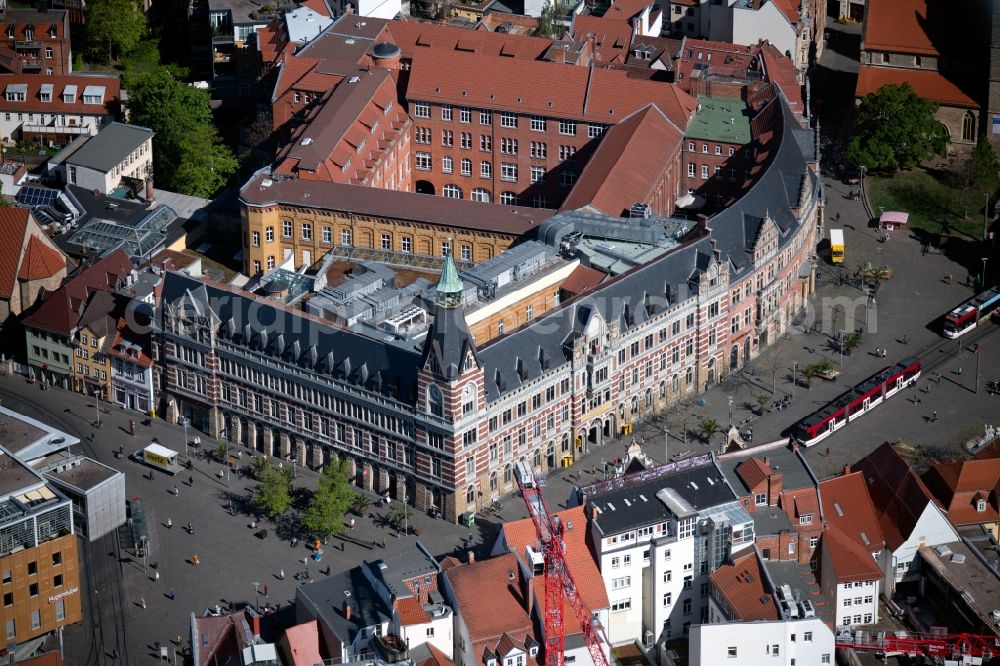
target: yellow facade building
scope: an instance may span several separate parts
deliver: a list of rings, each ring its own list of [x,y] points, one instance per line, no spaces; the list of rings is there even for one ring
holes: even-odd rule
[[[403,264],[410,255],[419,264],[419,257],[440,257],[450,250],[458,262],[478,263],[495,257],[555,212],[550,210],[489,204],[359,186],[293,179],[281,180],[259,175],[247,182],[241,192],[244,272],[253,275],[272,269],[293,254],[295,269],[314,265],[331,250],[341,251],[370,250],[367,257]]]

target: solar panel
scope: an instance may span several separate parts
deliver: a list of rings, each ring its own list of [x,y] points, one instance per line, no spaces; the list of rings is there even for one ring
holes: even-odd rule
[[[44,226],[44,225],[57,224],[57,220],[44,210],[40,208],[36,208],[31,212],[38,223]]]
[[[58,197],[59,191],[51,189],[38,187],[22,187],[15,196],[15,200],[19,203],[33,207],[40,206],[52,206]]]

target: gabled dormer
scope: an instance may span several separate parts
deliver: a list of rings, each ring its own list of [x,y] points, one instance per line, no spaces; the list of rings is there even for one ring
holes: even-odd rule
[[[759,265],[765,261],[777,251],[780,238],[780,231],[777,225],[768,213],[763,219],[760,224],[756,237],[751,247],[752,258],[755,265]]]

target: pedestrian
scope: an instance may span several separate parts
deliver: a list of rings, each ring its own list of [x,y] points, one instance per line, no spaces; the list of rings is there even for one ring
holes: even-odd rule
[[[172,528],[172,519],[168,517],[168,519],[166,525],[168,529]]]
[[[825,453],[825,454],[828,458],[831,454],[831,449],[828,447],[827,446]]]
[[[193,565],[195,566],[199,566],[200,564],[200,559],[198,555],[194,554],[191,559]]]
[[[179,496],[179,489],[176,483],[173,489],[173,493],[175,496]]]
[[[349,527],[350,525],[350,529],[354,529],[355,525],[355,519],[352,517],[350,520]]]
[[[882,358],[885,359],[887,355],[886,350],[884,347],[881,351]]]
[[[175,600],[175,592],[174,588],[170,588],[167,595],[171,600]]]
[[[937,422],[938,418],[937,412],[935,411],[932,412],[932,416],[931,418],[932,422]]]
[[[119,657],[119,652],[117,647],[114,647],[112,651],[112,652],[111,656],[113,660],[117,660]]]
[[[154,644],[154,650],[159,656],[161,645],[159,641],[155,641]]]
[[[285,579],[285,574],[282,568],[281,570],[279,570],[278,578],[281,580]]]
[[[193,476],[189,476],[189,480],[188,483],[189,487],[192,487],[193,485]]]
[[[160,578],[160,574],[158,570],[154,572],[154,582],[157,583],[159,582]]]
[[[135,435],[135,423],[134,419],[129,419],[129,423],[130,435],[134,437]]]
[[[266,583],[263,587],[263,592],[265,597],[269,597],[269,589],[267,584]]]
[[[145,602],[144,596],[140,596],[139,604],[141,608],[146,609],[146,600]]]

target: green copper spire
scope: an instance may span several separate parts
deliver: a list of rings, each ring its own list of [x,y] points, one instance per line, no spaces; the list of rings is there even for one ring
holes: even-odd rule
[[[437,299],[437,304],[444,307],[456,307],[460,300],[460,295],[464,289],[464,285],[459,276],[450,251],[448,251],[445,257],[436,290],[438,294]]]

